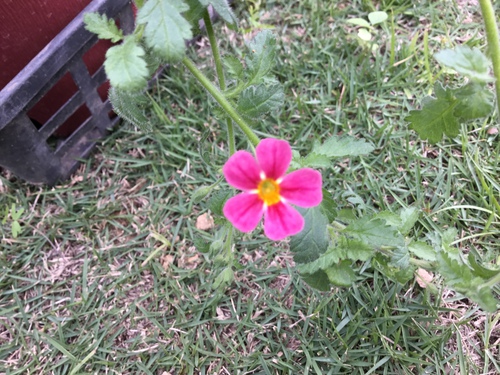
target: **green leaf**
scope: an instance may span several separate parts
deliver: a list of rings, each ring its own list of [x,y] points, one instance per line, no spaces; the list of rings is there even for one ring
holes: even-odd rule
[[[374,11],[376,12],[371,12],[368,14],[368,18],[371,24],[373,25],[381,23],[387,20],[388,19],[388,15],[386,12],[380,11]]]
[[[371,26],[369,22],[364,19],[360,18],[352,18],[347,20],[346,21],[346,22],[354,25],[363,27],[368,28],[372,27]]]
[[[403,246],[401,246],[396,249],[392,254],[389,265],[396,268],[403,269],[410,267],[410,257],[409,252],[407,248]]]
[[[212,288],[215,289],[221,288],[230,284],[234,279],[234,272],[231,267],[227,267],[223,269],[223,270],[215,279],[213,283]]]
[[[487,82],[495,81],[488,73],[490,63],[486,56],[477,48],[472,49],[467,46],[458,46],[454,49],[447,49],[440,51],[434,55],[435,59],[441,64],[456,71],[458,73],[466,76],[476,81]]]
[[[149,102],[147,97],[142,92],[122,90],[116,87],[111,87],[108,93],[108,97],[113,107],[113,109],[121,118],[138,127],[145,132],[150,132],[152,129],[152,125],[149,119],[146,117],[145,110]]]
[[[295,253],[294,256],[295,263],[307,263],[316,260],[322,254],[326,252],[329,242],[327,230],[328,218],[322,213],[320,208],[317,205],[316,207],[304,209],[299,207],[298,210],[303,216],[305,221],[304,229],[299,233],[291,238],[290,245],[290,250]]]
[[[97,13],[86,13],[84,16],[85,29],[93,33],[97,34],[100,39],[110,39],[114,43],[115,43],[123,39],[123,33],[117,26],[113,19],[108,19],[106,15],[104,14],[101,15]]]
[[[167,0],[148,0],[140,10],[137,15],[137,23],[145,25],[144,34],[146,44],[163,58],[169,61],[179,61],[184,57],[185,49],[185,41],[192,38],[191,26],[181,14],[181,13],[190,9],[182,0],[171,1]]]
[[[414,267],[409,267],[402,269],[401,268],[392,266],[389,259],[381,254],[376,254],[372,260],[372,264],[382,273],[389,278],[399,283],[404,284],[410,280],[414,278]]]
[[[348,260],[345,260],[325,270],[329,280],[332,284],[336,286],[347,287],[351,286],[356,280],[356,276],[352,268],[352,262]]]
[[[419,210],[415,207],[408,207],[401,209],[400,214],[401,224],[398,228],[401,234],[406,235],[408,234],[418,220],[419,216]]]
[[[339,247],[330,247],[326,252],[322,254],[316,259],[310,262],[306,263],[300,263],[296,265],[297,271],[302,274],[312,274],[320,270],[325,270],[331,267],[335,264],[339,262],[343,257],[344,259],[343,249]]]
[[[197,250],[198,251],[202,253],[208,253],[210,250],[210,242],[206,240],[200,236],[195,236],[193,242],[194,242],[194,246]]]
[[[471,81],[466,85],[453,91],[459,102],[455,109],[454,115],[464,119],[473,119],[485,117],[489,115],[492,112],[495,98],[493,93],[487,88],[485,84]]]
[[[385,220],[386,224],[392,227],[397,228],[401,227],[402,223],[402,220],[399,215],[396,214],[389,211],[383,211],[375,215],[376,219],[377,218]]]
[[[375,253],[373,247],[368,244],[358,240],[349,239],[342,236],[339,242],[339,245],[343,250],[347,258],[356,261],[366,261],[370,259]]]
[[[468,257],[468,261],[473,271],[473,275],[481,277],[485,279],[489,279],[497,276],[500,272],[500,267],[499,269],[498,265],[496,269],[488,268],[478,263],[475,257],[472,253],[469,253]]]
[[[362,40],[367,42],[371,40],[372,36],[372,35],[369,30],[364,28],[360,28],[358,31],[357,36]]]
[[[269,112],[280,108],[284,102],[284,95],[282,86],[279,83],[268,85],[262,83],[258,85],[252,85],[243,90],[240,95],[238,102],[237,111],[244,116],[252,119],[256,119]]]
[[[223,216],[223,207],[225,203],[233,194],[234,193],[230,190],[220,190],[211,195],[209,199],[207,204],[210,211],[216,215]]]
[[[145,53],[144,49],[136,43],[133,36],[127,36],[122,44],[109,48],[106,54],[106,59],[104,65],[106,73],[112,86],[121,89],[130,91],[142,89],[146,87],[148,74],[148,70],[146,62],[143,57]]]
[[[236,26],[238,22],[236,17],[233,12],[227,0],[200,0],[200,3],[206,6],[211,4],[219,16],[228,24]]]
[[[19,222],[17,221],[13,221],[11,225],[11,230],[12,236],[14,239],[18,237],[18,236],[21,232],[21,226]]]
[[[223,62],[227,69],[227,73],[232,76],[236,79],[239,80],[243,77],[244,69],[242,62],[237,58],[233,56],[225,56]]]
[[[312,287],[321,291],[328,291],[332,288],[331,287],[330,281],[327,274],[322,270],[320,270],[312,274],[305,274],[301,275],[302,278],[306,283]]]
[[[366,216],[353,222],[346,227],[343,232],[356,239],[375,247],[388,246],[400,246],[404,245],[404,239],[394,227],[388,226],[384,220],[377,218],[370,218],[367,216]]]
[[[428,98],[424,99],[422,109],[410,111],[410,115],[404,119],[410,123],[410,129],[415,130],[422,139],[428,139],[430,143],[435,143],[441,140],[443,133],[450,137],[454,137],[458,135],[459,131],[459,123],[458,119],[454,114],[455,108],[459,102],[453,95],[452,90],[444,89],[440,83],[436,83],[435,90],[437,98]]]
[[[423,242],[415,241],[417,242],[411,242],[408,246],[408,250],[416,256],[422,259],[430,261],[435,261],[437,260],[436,255],[436,250],[431,246]]]
[[[348,136],[338,137],[340,136],[333,135],[321,145],[316,145],[313,147],[312,154],[321,155],[331,158],[336,158],[350,156],[366,155],[374,150],[374,146],[363,139],[358,139]]]
[[[481,306],[485,310],[491,312],[496,311],[496,307],[498,302],[493,295],[491,287],[487,284],[485,284],[485,280],[472,271],[469,267],[462,262],[451,258],[446,252],[442,251],[438,253],[438,270],[445,279],[446,282],[450,287],[458,292],[463,294]]]
[[[202,186],[195,190],[192,195],[191,197],[192,201],[196,204],[199,203],[208,196],[213,189],[212,185],[208,186]]]
[[[246,62],[249,79],[248,85],[252,84],[261,83],[262,79],[269,74],[272,68],[274,67],[276,58],[276,40],[274,34],[268,30],[265,30],[256,35],[256,36],[249,44],[250,51],[245,60]]]
[[[332,194],[327,191],[326,189],[322,189],[323,197],[322,201],[319,207],[320,207],[321,212],[327,217],[329,223],[333,222],[337,215],[336,207],[337,207],[336,203],[333,198]]]

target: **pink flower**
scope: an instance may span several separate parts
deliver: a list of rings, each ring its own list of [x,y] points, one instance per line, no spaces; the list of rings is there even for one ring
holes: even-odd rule
[[[285,175],[292,158],[292,150],[287,141],[272,139],[263,139],[256,148],[256,160],[251,153],[244,151],[239,151],[232,155],[223,167],[224,176],[229,184],[243,192],[229,199],[223,209],[224,215],[236,228],[243,232],[250,232],[256,227],[264,215],[264,231],[266,236],[272,240],[280,240],[288,236],[298,234],[304,228],[304,220],[300,213],[289,205],[292,204],[303,207],[312,207],[318,205],[322,199],[322,177],[319,172],[309,168],[303,168]]]

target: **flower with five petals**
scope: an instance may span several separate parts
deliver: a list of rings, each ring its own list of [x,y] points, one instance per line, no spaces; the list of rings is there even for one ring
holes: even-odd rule
[[[303,168],[286,174],[292,158],[292,151],[290,145],[286,141],[274,139],[264,139],[256,146],[256,158],[250,153],[246,151],[239,151],[232,155],[223,167],[223,173],[228,183],[243,192],[229,199],[222,210],[225,216],[239,231],[248,232],[256,228],[264,215],[264,234],[272,240],[279,240],[298,233],[304,228],[304,220],[300,213],[289,204],[305,207],[312,207],[318,205],[322,199],[322,176],[318,171],[308,168]]]

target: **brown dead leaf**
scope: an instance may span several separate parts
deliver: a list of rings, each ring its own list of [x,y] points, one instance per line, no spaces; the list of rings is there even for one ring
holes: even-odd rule
[[[433,274],[425,270],[425,269],[420,268],[418,269],[417,269],[415,277],[416,281],[419,285],[421,287],[425,289],[426,288],[432,283],[433,278]]]
[[[207,213],[205,213],[197,217],[196,224],[196,228],[202,230],[208,230],[214,227],[214,221],[212,217]]]
[[[166,254],[161,257],[160,256],[160,261],[163,268],[166,272],[168,270],[170,266],[173,262],[175,258],[175,256],[167,254]]]

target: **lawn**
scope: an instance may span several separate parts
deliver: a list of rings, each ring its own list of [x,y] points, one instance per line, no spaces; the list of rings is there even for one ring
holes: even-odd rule
[[[169,68],[149,91],[162,112],[150,110],[151,129],[146,131],[125,122],[110,134],[69,180],[51,188],[26,184],[5,170],[0,175],[0,241],[0,374],[152,374],[156,375],[317,374],[500,374],[500,313],[486,313],[470,300],[444,287],[437,274],[438,293],[433,293],[414,280],[402,285],[385,277],[368,263],[359,263],[357,282],[352,287],[320,292],[308,286],[298,275],[287,241],[270,242],[258,231],[239,237],[233,253],[238,264],[233,282],[218,285],[225,266],[220,258],[201,252],[194,239],[216,232],[207,200],[193,205],[192,192],[219,179],[228,151],[219,130],[224,127],[206,93],[180,64]],[[285,89],[284,107],[256,126],[259,137],[281,137],[303,155],[332,134],[350,135],[370,141],[376,148],[370,155],[343,159],[322,170],[324,185],[341,211],[363,215],[410,206],[418,207],[421,216],[411,234],[431,239],[437,234],[454,233],[453,243],[463,252],[477,254],[484,262],[500,264],[500,215],[494,203],[500,200],[498,114],[464,125],[461,134],[433,145],[419,139],[405,120],[410,110],[417,109],[438,80],[453,86],[462,82],[450,71],[444,71],[432,57],[436,51],[464,44],[484,50],[486,44],[479,7],[475,1],[385,0],[321,1],[248,0],[234,9],[248,33],[243,37],[217,22],[215,26],[223,54],[242,53],[245,41],[254,36],[257,29],[271,29],[278,40],[278,61],[274,72]],[[371,43],[360,41],[355,26],[345,21],[353,17],[365,18],[375,9],[389,13],[388,21],[371,29]],[[214,76],[208,41],[202,37],[188,53],[209,78]],[[237,133],[237,149],[248,149],[248,143]]]

